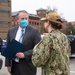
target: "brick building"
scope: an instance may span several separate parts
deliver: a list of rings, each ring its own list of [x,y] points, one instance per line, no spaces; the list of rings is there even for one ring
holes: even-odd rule
[[[17,26],[18,24],[17,19],[17,15],[18,11],[16,12],[12,12],[11,14],[11,0],[0,0],[0,37],[4,39],[6,38],[7,32],[10,27]],[[41,21],[40,23],[40,18],[42,18],[46,16],[46,10],[41,8],[37,10],[36,9],[36,14],[33,14],[29,13],[29,24],[39,29],[39,30],[41,34],[45,32],[43,28]]]
[[[11,26],[11,0],[0,0],[0,37],[4,39],[6,38],[7,32],[8,30]]]
[[[43,28],[41,21],[40,23],[40,18],[42,18],[46,16],[46,14],[47,14],[45,9],[39,8],[41,9],[36,10],[36,13],[38,14],[30,14],[29,12],[29,24],[39,29],[39,30],[41,34],[45,33],[44,29]],[[17,12],[13,12],[12,15],[12,26],[14,26],[18,25],[18,24],[16,16],[18,12],[17,10]],[[65,31],[67,27],[66,28],[67,22],[66,20],[62,18],[63,24],[61,31],[64,33],[65,33]]]

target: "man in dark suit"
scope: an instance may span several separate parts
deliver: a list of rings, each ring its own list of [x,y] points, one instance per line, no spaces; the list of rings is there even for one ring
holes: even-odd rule
[[[28,24],[28,17],[29,19],[27,11],[21,10],[23,11],[19,11],[18,16],[18,20],[19,26],[9,29],[7,36],[7,46],[12,40],[13,39],[14,39],[18,41],[20,41],[21,33],[22,35],[21,29],[22,29],[24,34],[23,35],[22,45],[23,43],[25,47],[23,51],[22,52],[18,52],[15,56],[16,56],[15,60],[10,60],[6,58],[5,62],[5,66],[7,67],[9,73],[11,73],[13,75],[36,75],[36,67],[34,67],[34,65],[32,63],[31,58],[34,46],[41,40],[41,36],[38,30],[38,29],[35,28],[29,25]]]

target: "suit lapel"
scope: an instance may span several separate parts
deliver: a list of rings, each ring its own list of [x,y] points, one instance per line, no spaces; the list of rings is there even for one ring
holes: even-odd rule
[[[15,39],[18,28],[18,26],[14,29],[13,33],[14,31],[13,38],[14,39]]]

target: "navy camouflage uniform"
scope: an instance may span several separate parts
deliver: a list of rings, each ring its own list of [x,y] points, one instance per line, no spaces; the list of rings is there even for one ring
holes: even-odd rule
[[[37,67],[41,67],[42,69],[42,75],[70,75],[70,67],[69,66],[70,62],[70,58],[69,60],[71,48],[70,47],[70,43],[67,38],[67,36],[58,30],[54,30],[52,31],[45,36],[43,38],[34,48],[32,58],[32,63]]]

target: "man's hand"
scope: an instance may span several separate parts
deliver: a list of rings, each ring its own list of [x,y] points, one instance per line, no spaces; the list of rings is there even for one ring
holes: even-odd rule
[[[20,52],[18,52],[17,54],[16,52],[16,57],[21,58],[25,58],[25,57],[24,53]]]
[[[11,73],[11,67],[7,67],[8,72]]]

